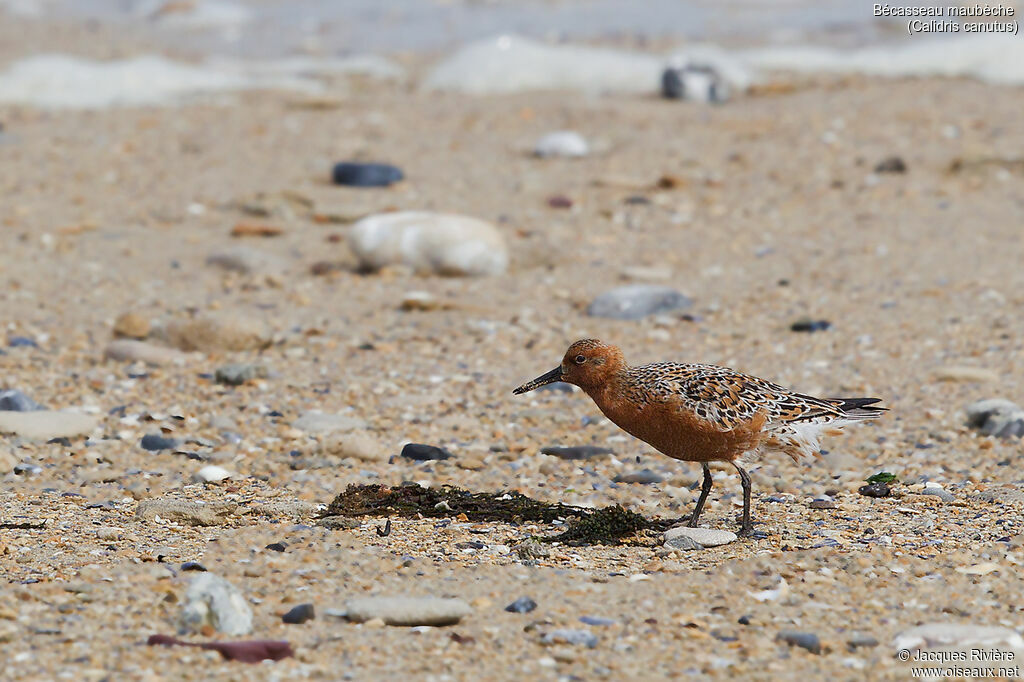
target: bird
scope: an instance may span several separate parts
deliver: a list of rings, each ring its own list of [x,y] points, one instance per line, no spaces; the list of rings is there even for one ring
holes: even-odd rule
[[[731,463],[740,476],[743,492],[743,507],[740,535],[751,536],[751,479],[743,465],[772,452],[786,453],[796,461],[820,454],[821,435],[838,435],[840,427],[881,416],[888,409],[876,405],[880,398],[820,398],[797,393],[770,381],[717,365],[667,362],[630,366],[619,348],[596,339],[581,339],[571,344],[558,367],[514,389],[517,396],[554,382],[566,382],[580,387],[615,425],[673,459],[701,463],[703,474],[700,496],[687,524],[695,528],[713,484],[709,462]]]

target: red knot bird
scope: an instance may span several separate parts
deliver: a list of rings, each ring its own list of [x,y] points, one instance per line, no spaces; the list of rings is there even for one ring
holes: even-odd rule
[[[821,435],[837,435],[838,428],[857,421],[879,417],[887,408],[873,406],[880,398],[821,398],[795,393],[769,381],[715,365],[662,362],[630,367],[619,348],[591,338],[574,342],[567,351],[560,366],[513,390],[518,395],[559,380],[581,387],[613,423],[671,458],[701,463],[703,470],[701,493],[688,525],[695,528],[713,483],[708,462],[726,462],[736,467],[743,487],[743,513],[740,534],[748,535],[753,530],[750,515],[751,481],[741,462],[771,452],[783,452],[796,460],[818,454]]]

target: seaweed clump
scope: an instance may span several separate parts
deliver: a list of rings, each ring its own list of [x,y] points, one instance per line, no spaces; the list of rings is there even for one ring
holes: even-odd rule
[[[514,491],[482,492],[475,493],[453,486],[426,488],[413,484],[395,486],[351,484],[331,502],[323,516],[357,517],[362,516],[385,516],[437,518],[446,517],[478,522],[502,522],[514,524],[525,522],[549,523],[561,519],[569,520],[566,529],[559,534],[536,538],[544,542],[558,542],[574,546],[601,544],[618,544],[644,530],[661,531],[678,524],[678,520],[650,519],[617,505],[600,509],[592,509],[558,503],[541,502]]]

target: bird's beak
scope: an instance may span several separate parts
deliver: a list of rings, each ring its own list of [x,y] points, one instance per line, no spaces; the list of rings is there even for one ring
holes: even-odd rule
[[[531,391],[545,385],[562,380],[563,375],[561,367],[558,367],[516,388],[513,393],[517,395]]]

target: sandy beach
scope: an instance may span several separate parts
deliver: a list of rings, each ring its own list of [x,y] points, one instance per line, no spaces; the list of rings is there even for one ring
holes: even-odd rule
[[[532,92],[482,96],[417,88],[435,59],[398,55],[404,79],[334,76],[319,93],[274,89],[215,94],[168,105],[78,110],[1,104],[0,390],[15,389],[48,410],[71,410],[34,432],[16,416],[0,438],[0,568],[0,676],[14,680],[302,679],[351,680],[911,679],[900,638],[922,625],[996,627],[988,643],[953,639],[934,646],[982,646],[1023,655],[1020,569],[1024,503],[1019,437],[988,436],[967,424],[966,405],[992,397],[1023,403],[1021,187],[1024,143],[1020,88],[964,78],[772,74],[719,106],[626,93]],[[614,427],[579,390],[512,395],[512,388],[556,366],[569,343],[585,336],[616,343],[633,363],[669,360],[727,365],[816,396],[880,396],[891,412],[825,442],[826,453],[808,466],[772,456],[753,469],[755,518],[764,537],[687,551],[664,546],[660,533],[644,532],[613,545],[528,544],[568,524],[477,522],[463,518],[415,518],[367,516],[328,529],[318,521],[327,505],[350,485],[454,485],[473,491],[513,490],[541,501],[597,508],[616,504],[653,519],[686,516],[699,494],[700,466],[668,459]],[[399,265],[364,273],[347,242],[353,222],[393,210],[462,214],[493,224],[508,246],[508,269],[487,277],[445,277]],[[9,65],[46,39],[70,54],[107,59],[146,54],[145,44],[112,30],[9,16],[0,25],[0,60]],[[181,628],[190,580],[209,573],[225,579],[243,595],[254,620],[246,635]],[[407,627],[346,619],[347,602],[364,596],[460,599],[469,609],[454,625]],[[693,303],[631,321],[590,316],[586,309],[601,293],[630,283],[669,287]],[[188,641],[287,640],[295,656],[249,666],[197,648],[146,646],[150,634],[179,634]],[[719,466],[701,525],[735,532],[741,499],[739,477]],[[330,181],[338,161],[382,161],[401,168],[405,180],[386,188],[340,187]],[[590,146],[583,158],[537,158],[531,151],[543,134],[577,131]],[[540,453],[544,447],[595,445],[613,452],[575,461]],[[399,456],[407,442],[444,447],[451,459],[419,462]],[[873,498],[857,492],[878,471],[896,474],[890,497]],[[317,615],[303,624],[285,624],[281,614],[309,602]],[[165,511],[167,500],[206,503],[203,514]],[[803,317],[831,323],[823,332],[792,331]],[[205,483],[193,478],[212,465],[231,475]],[[521,596],[537,603],[528,613],[506,611]],[[654,483],[613,482],[646,469]],[[146,435],[172,439],[159,450],[141,446]]]

